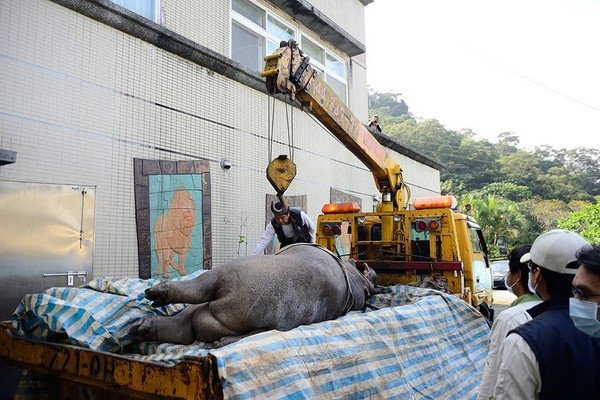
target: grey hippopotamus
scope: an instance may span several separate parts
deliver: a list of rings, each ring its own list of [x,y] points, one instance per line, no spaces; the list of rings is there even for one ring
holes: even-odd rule
[[[353,261],[342,261],[323,247],[313,244],[296,244],[287,246],[274,255],[256,255],[239,258],[224,265],[207,271],[192,280],[161,283],[146,290],[146,298],[153,300],[153,307],[176,303],[189,303],[184,310],[173,316],[154,316],[136,321],[129,332],[142,340],[185,344],[198,340],[204,342],[214,342],[213,347],[220,347],[252,334],[272,329],[286,331],[299,326],[338,318],[351,310],[363,309],[369,297],[374,293],[376,273],[367,266],[360,272]]]

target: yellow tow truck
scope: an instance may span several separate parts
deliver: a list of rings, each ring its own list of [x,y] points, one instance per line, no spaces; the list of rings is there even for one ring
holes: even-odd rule
[[[377,272],[379,285],[407,284],[432,287],[458,296],[481,311],[489,320],[493,319],[493,286],[487,248],[480,226],[470,217],[456,211],[456,199],[450,195],[419,198],[409,205],[410,191],[403,179],[401,166],[354,115],[310,65],[310,58],[301,51],[294,40],[282,43],[272,55],[265,57],[265,66],[261,76],[266,78],[267,89],[272,95],[281,94],[314,116],[370,169],[373,175],[376,187],[381,194],[381,199],[374,212],[362,212],[357,203],[325,204],[317,221],[317,243],[342,256],[366,263]],[[284,187],[271,182],[276,189]],[[269,180],[277,181],[277,177],[269,176]]]
[[[189,346],[141,344],[144,352],[120,354],[72,345],[72,337],[66,335],[56,313],[87,310],[78,303],[69,308],[55,308],[65,302],[62,295],[53,300],[52,306],[33,301],[35,308],[27,311],[29,322],[43,320],[41,332],[48,336],[44,341],[16,335],[15,320],[0,322],[0,360],[25,368],[29,374],[19,384],[20,398],[43,398],[146,399],[222,399],[241,390],[240,398],[248,398],[249,390],[273,390],[280,395],[286,391],[272,382],[283,382],[298,393],[317,398],[317,393],[338,393],[337,397],[365,395],[365,390],[381,393],[404,393],[399,397],[411,397],[428,392],[457,397],[475,393],[486,353],[488,327],[480,313],[456,298],[439,292],[397,285],[394,292],[380,294],[380,311],[347,316],[351,321],[328,321],[322,326],[305,326],[289,332],[275,331],[249,337],[246,341],[207,352],[201,345]],[[294,43],[289,42],[266,59],[267,86],[271,93],[283,92],[309,110],[370,168],[383,198],[374,213],[364,213],[354,203],[326,204],[318,220],[317,242],[342,256],[351,257],[376,269],[380,285],[408,284],[433,287],[455,294],[491,317],[491,276],[485,243],[479,226],[467,216],[453,211],[455,200],[451,195],[416,200],[408,207],[408,191],[398,164],[313,71]],[[284,172],[271,182],[281,195],[296,172],[284,158],[279,158],[277,169]],[[95,299],[91,304],[102,313],[113,313],[112,305],[103,292],[89,294],[90,288],[66,288],[71,291],[86,291],[85,297]],[[132,282],[138,293],[124,288],[115,291],[118,296],[129,295],[132,300],[120,304],[136,306],[138,297],[143,297],[142,283]],[[102,327],[107,335],[109,323],[120,320],[111,316]],[[401,355],[418,353],[424,356],[405,359]],[[439,361],[432,365],[427,359],[441,354]],[[380,332],[382,320],[386,321],[387,335]],[[454,335],[450,346],[444,346],[447,335]],[[289,65],[294,75],[280,73]],[[46,293],[33,295],[35,299],[48,297]],[[117,328],[107,338],[117,338]],[[307,73],[298,76],[298,65]],[[46,324],[57,325],[49,333]],[[173,354],[175,364],[165,362]]]

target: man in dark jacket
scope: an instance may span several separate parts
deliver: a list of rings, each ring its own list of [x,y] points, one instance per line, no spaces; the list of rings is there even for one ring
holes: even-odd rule
[[[271,210],[274,216],[270,222],[266,227],[262,238],[251,253],[253,255],[262,254],[269,243],[272,243],[274,237],[277,236],[280,246],[283,247],[293,243],[312,243],[315,239],[315,225],[308,215],[302,211],[291,209],[280,202],[272,203],[271,204]]]
[[[569,399],[600,398],[600,339],[592,337],[577,329],[569,315],[569,301],[572,291],[571,285],[579,264],[577,257],[578,251],[589,247],[588,243],[576,233],[563,230],[555,229],[541,235],[535,240],[529,253],[525,254],[520,261],[529,263],[529,287],[543,299],[542,303],[528,310],[533,319],[509,332],[499,349],[500,366],[494,394],[494,399]]]

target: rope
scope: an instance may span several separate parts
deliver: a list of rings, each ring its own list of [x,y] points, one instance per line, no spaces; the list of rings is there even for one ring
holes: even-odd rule
[[[291,116],[291,130],[288,126],[288,147],[290,155],[290,158],[293,162],[294,156],[294,108],[293,104],[290,104],[291,110],[290,114]]]
[[[325,252],[335,259],[342,271],[344,275],[347,287],[346,301],[341,315],[346,315],[352,308],[354,304],[354,296],[352,292],[352,288],[346,267],[345,262],[328,249],[316,243],[293,243],[282,248],[277,251],[275,255],[279,254],[293,247],[298,246],[311,246],[316,247]]]
[[[290,155],[290,158],[293,162],[293,125],[294,127],[293,120],[293,105],[286,102],[285,105],[286,117],[286,121],[288,140],[288,151]],[[288,106],[291,107],[291,111],[288,111]]]
[[[268,107],[267,105],[268,111],[268,156],[267,165],[272,159],[273,143],[274,129],[275,107],[275,100],[272,95],[268,97]]]
[[[268,150],[268,163],[270,163],[273,158],[274,128],[275,114],[275,106],[276,102],[274,96],[268,96]],[[288,151],[292,162],[294,158],[294,108],[293,104],[285,102],[286,122],[288,140]],[[288,110],[288,106],[291,107],[291,111]]]

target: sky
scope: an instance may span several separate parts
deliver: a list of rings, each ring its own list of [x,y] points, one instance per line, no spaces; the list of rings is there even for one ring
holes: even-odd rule
[[[497,144],[500,132],[511,132],[519,137],[521,147],[532,151],[535,146],[548,145],[556,149],[584,147],[600,150],[600,0],[376,0],[365,7],[367,84],[372,91],[400,93],[414,117],[424,119],[435,118],[449,130],[471,129],[480,138]]]

